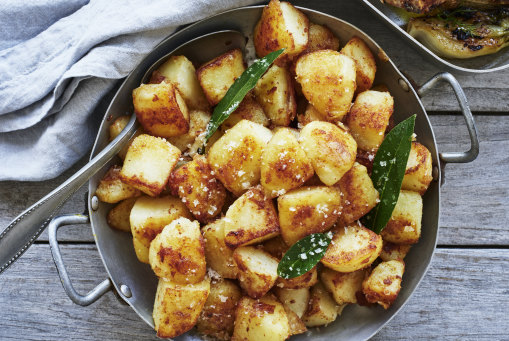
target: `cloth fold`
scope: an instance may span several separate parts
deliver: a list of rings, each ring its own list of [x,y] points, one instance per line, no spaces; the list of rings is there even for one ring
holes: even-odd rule
[[[231,8],[252,4],[255,0],[179,0],[165,1],[75,0],[52,0],[38,1],[36,5],[20,5],[19,0],[5,0],[0,8],[0,180],[24,180],[33,181],[49,179],[59,175],[87,153],[92,145],[100,115],[92,116],[97,103],[113,87],[117,80],[124,77],[163,39],[181,26]]]

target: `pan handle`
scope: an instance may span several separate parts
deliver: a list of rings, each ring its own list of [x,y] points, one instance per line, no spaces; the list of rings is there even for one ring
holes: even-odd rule
[[[79,294],[73,287],[62,258],[57,238],[57,232],[59,228],[66,225],[79,224],[84,224],[89,223],[89,217],[81,214],[76,214],[74,215],[64,215],[53,218],[49,224],[49,242],[52,255],[64,289],[71,300],[75,303],[82,306],[87,306],[96,301],[113,287],[110,278],[104,280],[88,293],[84,295]]]
[[[438,73],[422,85],[417,91],[418,95],[422,97],[439,82],[444,81],[448,83],[453,89],[466,123],[470,138],[471,144],[470,150],[463,152],[445,152],[439,154],[442,162],[449,163],[467,163],[475,160],[479,153],[479,143],[476,125],[464,92],[461,86],[455,77],[451,74],[447,72]]]

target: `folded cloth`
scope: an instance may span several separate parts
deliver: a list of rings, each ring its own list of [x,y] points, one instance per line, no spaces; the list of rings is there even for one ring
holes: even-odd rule
[[[56,177],[85,155],[91,148],[101,115],[93,115],[94,109],[104,95],[113,88],[117,80],[126,76],[154,46],[180,26],[228,9],[255,3],[255,0],[154,0],[150,1],[120,0],[41,0],[34,2],[14,0],[3,0],[0,9],[0,180],[16,180],[37,181]]]

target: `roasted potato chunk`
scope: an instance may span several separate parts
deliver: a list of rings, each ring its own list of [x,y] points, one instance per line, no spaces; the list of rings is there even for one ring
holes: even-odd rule
[[[180,135],[186,133],[189,128],[189,115],[187,106],[176,86],[172,83],[161,83],[159,84],[143,84],[139,87],[133,90],[133,98],[134,110],[138,120],[144,129],[146,131],[152,135],[162,137],[168,137]]]
[[[290,335],[290,328],[287,316],[283,306],[273,295],[267,295],[257,300],[245,296],[242,297],[237,306],[236,315],[232,340],[234,341],[267,340],[282,341],[287,339]]]
[[[277,286],[274,289],[274,293],[283,304],[286,307],[290,309],[301,319],[307,309],[310,296],[310,288],[293,289],[281,288]]]
[[[307,309],[302,318],[302,320],[307,327],[313,327],[326,325],[336,320],[338,314],[339,308],[333,299],[320,282],[311,288],[310,298]]]
[[[171,82],[176,86],[187,105],[189,109],[208,111],[209,107],[209,104],[198,81],[196,74],[196,71],[191,61],[189,61],[185,56],[179,55],[181,56],[172,56],[154,71],[149,82],[155,84],[163,82]]]
[[[286,312],[289,324],[290,331],[290,335],[296,335],[301,334],[307,331],[307,329],[305,325],[302,321],[297,315],[296,313],[286,306],[284,306],[285,312]]]
[[[225,278],[236,279],[238,271],[237,267],[233,259],[233,252],[225,243],[225,232],[224,234],[225,219],[221,218],[214,221],[203,227],[202,232],[205,243],[205,253],[208,266],[218,273],[221,277]]]
[[[352,135],[355,139],[359,148],[366,151],[372,151],[378,149],[384,138],[384,134],[387,128],[393,112],[394,104],[393,97],[387,92],[381,92],[369,90],[359,94],[356,98],[354,103],[346,119],[346,123],[348,126]]]
[[[254,93],[258,101],[261,105],[265,113],[274,125],[284,126],[288,126],[295,117],[296,113],[296,103],[294,90],[290,74],[285,68],[273,64],[268,70],[258,81],[254,89]]]
[[[317,271],[316,267],[313,267],[312,269],[305,273],[299,276],[290,279],[286,279],[279,277],[276,282],[276,285],[279,287],[289,289],[297,289],[311,287],[316,284],[318,280]]]
[[[326,26],[310,23],[309,30],[309,42],[307,47],[306,52],[311,52],[319,50],[332,50],[337,51],[339,48],[339,40]]]
[[[211,281],[210,292],[196,325],[198,332],[214,337],[221,340],[230,340],[233,331],[235,318],[235,312],[238,302],[242,296],[240,288],[233,281],[225,280]]]
[[[278,260],[265,251],[249,246],[237,247],[233,253],[233,257],[238,269],[238,278],[240,286],[253,298],[259,298],[265,295],[274,285],[278,277],[277,270],[278,264]]]
[[[283,64],[303,52],[308,44],[309,32],[309,21],[307,17],[288,2],[281,2],[277,0],[271,0],[268,5],[263,8],[262,16],[255,27],[254,34],[254,42],[256,53],[259,57],[263,57],[271,52],[284,48],[286,49],[278,59],[278,64]]]
[[[257,123],[266,127],[269,126],[270,121],[265,114],[262,107],[256,100],[252,93],[248,93],[244,98],[235,111],[221,124],[220,128],[223,133],[234,126],[239,122],[244,119]]]
[[[159,277],[165,278],[177,284],[198,283],[204,279],[206,271],[206,266],[204,244],[203,238],[200,232],[200,224],[196,221],[191,221],[186,218],[178,218],[162,229],[162,232],[156,236],[150,244],[149,253],[149,262],[155,274]]]
[[[345,130],[331,123],[318,121],[314,121],[306,125],[301,131],[299,142],[301,146],[310,160],[316,173],[322,182],[328,186],[331,186],[340,180],[343,175],[353,166],[356,156],[357,145],[353,137]]]
[[[321,50],[319,51],[311,52],[304,55],[297,60],[295,68],[297,82],[302,86],[302,91],[307,100],[322,114],[332,121],[342,120],[349,110],[354,94],[356,87],[356,69],[354,61],[349,57],[343,55],[336,51],[328,50]]]
[[[372,181],[368,174],[366,167],[356,162],[355,162],[353,167],[344,175],[336,185],[340,189],[343,194],[343,209],[340,219],[344,225],[348,225],[359,219],[376,206],[379,199],[378,191],[374,187]]]
[[[164,139],[144,134],[139,136],[134,140],[129,148],[120,173],[120,178],[123,182],[132,186],[151,196],[158,196],[164,188],[167,182],[172,170],[175,166],[181,154],[179,150]]]
[[[356,92],[359,93],[370,89],[375,78],[376,68],[376,62],[371,51],[365,42],[361,39],[357,37],[353,37],[348,42],[341,50],[340,53],[349,57],[354,61],[356,68],[356,80],[357,88]]]
[[[405,258],[411,247],[411,245],[400,245],[389,242],[384,240],[382,250],[379,257],[384,261],[397,260],[402,260]]]
[[[155,328],[158,337],[163,338],[172,338],[182,334],[188,331],[195,325],[206,302],[210,289],[210,279],[206,278],[201,282],[194,284],[177,284],[160,277],[157,289],[153,311],[153,316]]]
[[[362,291],[362,283],[365,277],[366,271],[367,270],[363,269],[348,273],[341,273],[328,268],[324,267],[320,274],[320,278],[324,286],[332,295],[338,305],[342,305],[348,303],[357,303],[357,293]]]
[[[341,213],[342,207],[341,191],[336,187],[317,186],[315,187],[303,187],[289,192],[279,197],[277,201],[278,205],[279,219],[281,230],[281,234],[284,240],[288,245],[292,245],[303,237],[313,233],[323,232],[327,230],[334,224]]]
[[[297,117],[298,123],[302,126],[304,126],[311,122],[316,121],[326,121],[328,120],[326,116],[317,111],[312,105],[308,103],[305,110],[303,114],[298,114]]]
[[[109,129],[109,141],[114,140],[122,131],[128,123],[130,119],[130,115],[119,116],[110,126]],[[121,148],[117,155],[123,160],[124,160],[128,149],[134,139],[138,136],[144,133],[143,129],[140,126],[136,131],[134,135],[130,138],[129,142]]]
[[[208,112],[204,111],[196,110],[192,110],[189,114],[190,119],[189,122],[189,129],[187,133],[177,136],[166,138],[170,143],[178,148],[183,152],[187,150],[192,151],[188,154],[192,154],[197,148],[202,146],[202,141],[197,138],[205,131],[211,116]],[[195,146],[196,143],[199,146]]]
[[[110,203],[117,203],[123,200],[139,196],[141,192],[135,188],[121,181],[120,176],[121,167],[114,165],[107,172],[100,181],[95,193],[99,200],[103,202]]]
[[[249,188],[257,184],[260,179],[260,171],[261,167],[260,162],[263,151],[271,138],[272,134],[270,130],[256,123],[246,120],[242,120],[229,130],[210,148],[208,155],[208,161],[214,172],[216,177],[221,181],[226,188],[237,196],[239,196]]]
[[[384,240],[397,244],[405,244],[405,245],[418,243],[421,233],[421,224],[423,208],[423,202],[421,196],[416,192],[401,190],[398,200],[388,223],[381,233]]]
[[[300,146],[297,139],[289,129],[279,129],[273,136],[263,151],[261,159],[261,176],[260,183],[271,197],[275,197],[283,194],[290,190],[298,187],[304,184],[314,173],[313,167],[310,161]]]
[[[430,151],[423,145],[417,142],[412,142],[412,144],[402,184],[402,189],[418,192],[422,196],[426,191],[430,183],[433,179],[432,174],[432,159]]]
[[[177,198],[168,196],[157,198],[152,198],[144,196],[137,199],[130,213],[130,224],[135,246],[136,253],[140,262],[149,263],[148,251],[151,242],[163,229],[167,225],[177,218],[183,217],[191,219],[192,216],[184,204]]]
[[[196,72],[200,84],[204,91],[206,97],[210,104],[214,106],[219,103],[236,79],[244,72],[245,68],[242,52],[240,49],[233,49],[217,57],[201,66]]]
[[[380,263],[362,283],[362,289],[367,301],[371,303],[379,303],[384,309],[388,309],[397,297],[401,288],[401,282],[405,267],[403,260],[392,260],[390,261]]]
[[[265,241],[262,245],[263,249],[274,257],[280,260],[289,248],[280,235]]]
[[[220,213],[226,197],[226,191],[222,184],[212,175],[212,170],[204,156],[199,155],[195,155],[192,161],[175,170],[171,175],[168,184],[172,195],[179,196],[199,222],[206,223],[212,220],[216,215]]]
[[[130,219],[130,214],[131,210],[135,203],[137,199],[135,198],[131,198],[123,201],[119,203],[113,208],[109,212],[107,216],[107,221],[109,226],[115,229],[127,232],[131,232]]]
[[[350,225],[342,228],[338,228],[338,232],[334,236],[324,256],[321,261],[324,265],[338,272],[351,272],[368,267],[380,254],[382,247],[382,239],[379,235],[368,229],[359,225]]]

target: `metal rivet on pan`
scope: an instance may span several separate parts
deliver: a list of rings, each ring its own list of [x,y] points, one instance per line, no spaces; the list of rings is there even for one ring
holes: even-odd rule
[[[127,285],[123,284],[120,286],[120,290],[123,295],[128,298],[132,297],[132,293],[130,289]]]
[[[437,166],[433,166],[432,172],[432,176],[434,181],[437,181],[439,176],[439,171]]]
[[[99,205],[99,201],[97,197],[98,196],[93,196],[91,199],[91,207],[93,211],[96,211],[98,209]]]
[[[401,78],[400,78],[398,82],[399,82],[399,84],[403,90],[408,92],[409,91],[409,87],[407,82]]]

